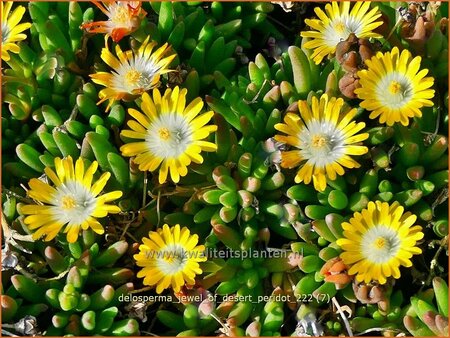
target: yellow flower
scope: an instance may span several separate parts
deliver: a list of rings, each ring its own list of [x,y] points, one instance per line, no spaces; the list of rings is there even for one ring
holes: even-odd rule
[[[309,184],[312,180],[316,190],[323,191],[326,187],[327,180],[335,180],[338,175],[343,176],[345,167],[350,168],[357,168],[361,166],[349,155],[364,155],[368,150],[366,146],[354,145],[368,138],[368,133],[356,134],[366,126],[363,122],[355,123],[354,118],[357,110],[353,109],[345,113],[341,112],[344,102],[342,98],[329,98],[324,93],[319,100],[315,97],[312,98],[312,107],[308,105],[306,101],[298,101],[300,115],[289,113],[285,116],[284,123],[277,123],[274,128],[288,135],[276,135],[275,140],[296,148],[295,150],[281,152],[281,166],[289,169],[300,166],[294,182]]]
[[[107,171],[92,185],[94,175],[97,170],[98,164],[95,160],[86,171],[83,161],[80,157],[74,165],[71,156],[63,159],[55,158],[55,167],[56,173],[49,167],[45,168],[45,172],[48,178],[53,182],[54,186],[46,183],[39,179],[34,178],[29,181],[30,190],[27,195],[38,203],[20,206],[20,212],[26,215],[24,222],[30,230],[36,230],[33,234],[33,239],[38,239],[45,235],[45,241],[51,241],[64,227],[64,233],[67,233],[67,240],[70,244],[77,240],[80,230],[86,230],[90,228],[98,234],[104,234],[103,226],[95,219],[104,217],[111,213],[120,213],[120,207],[106,203],[116,200],[122,196],[122,191],[115,191],[99,195],[105,186],[111,175]]]
[[[409,212],[403,213],[405,209],[396,202],[391,205],[378,201],[368,203],[368,207],[360,212],[355,212],[353,218],[342,224],[344,238],[338,239],[337,243],[344,251],[340,256],[346,265],[351,267],[347,272],[351,275],[356,274],[357,281],[367,283],[373,280],[377,281],[381,284],[385,284],[389,276],[398,279],[400,275],[399,266],[412,267],[411,258],[415,254],[419,254],[423,251],[414,245],[424,237],[421,226],[413,225],[418,217]]]
[[[90,75],[94,82],[107,87],[99,92],[99,104],[106,100],[109,100],[107,111],[115,100],[132,100],[136,97],[158,85],[161,75],[171,71],[167,68],[176,55],[172,55],[165,57],[162,56],[168,51],[168,47],[167,43],[152,53],[157,42],[149,42],[149,36],[140,47],[137,52],[129,51],[123,52],[118,44],[116,47],[116,52],[118,59],[106,48],[102,48],[101,58],[114,70],[110,73],[104,72],[100,72]]]
[[[27,38],[26,34],[22,34],[22,32],[31,27],[31,23],[19,23],[23,16],[25,12],[25,8],[22,6],[17,6],[11,14],[10,13],[13,3],[12,1],[3,3],[3,0],[0,4],[1,14],[1,34],[2,38],[1,47],[1,58],[5,61],[9,61],[10,57],[8,51],[17,54],[20,52],[20,47],[15,43]]]
[[[165,183],[169,170],[172,181],[178,183],[179,179],[187,174],[187,167],[191,162],[202,163],[204,158],[200,154],[202,150],[212,152],[217,150],[216,144],[203,140],[218,129],[216,125],[206,125],[213,115],[212,110],[198,116],[203,107],[203,102],[200,98],[196,98],[186,108],[186,96],[187,90],[176,87],[172,90],[168,88],[162,97],[158,89],[153,89],[153,100],[147,93],[143,94],[141,108],[144,114],[134,109],[128,109],[129,114],[137,121],[131,120],[127,123],[131,130],[124,130],[120,133],[124,137],[141,140],[138,142],[134,142],[123,145],[120,149],[123,156],[136,156],[134,160],[142,171],[155,171],[159,166],[159,183]]]
[[[149,238],[143,238],[143,243],[139,247],[139,253],[133,256],[138,266],[143,268],[137,274],[138,279],[144,277],[143,284],[151,286],[156,285],[156,292],[159,294],[167,288],[172,287],[175,292],[179,292],[184,284],[195,285],[195,275],[203,273],[198,263],[206,261],[205,248],[203,245],[197,246],[198,238],[197,234],[191,235],[189,229],[185,227],[181,228],[178,224],[173,227],[164,224],[163,228],[157,229],[157,232],[153,231],[149,232]]]
[[[81,28],[86,30],[91,33],[104,33],[111,37],[114,42],[119,42],[123,37],[132,33],[139,28],[142,20],[147,15],[146,11],[141,8],[141,3],[138,1],[110,1],[101,3],[97,1],[92,1],[104,14],[108,16],[108,21],[100,21],[85,23],[81,24]]]
[[[366,60],[367,70],[362,70],[358,72],[360,88],[355,89],[355,93],[362,101],[360,106],[372,112],[368,117],[375,120],[379,115],[379,122],[391,126],[398,121],[406,127],[409,123],[409,118],[422,116],[421,108],[433,106],[433,102],[431,100],[434,96],[434,90],[429,88],[433,87],[434,79],[431,77],[425,77],[428,73],[428,69],[420,70],[421,57],[417,56],[413,59],[410,52],[405,49],[400,54],[398,48],[394,47],[391,52],[383,53],[379,52],[369,60]]]
[[[359,38],[381,38],[381,35],[374,33],[373,30],[382,25],[383,21],[376,21],[381,15],[377,6],[369,11],[370,5],[370,1],[357,1],[350,12],[350,2],[346,1],[340,2],[335,1],[325,6],[325,14],[318,6],[314,10],[319,19],[305,19],[305,23],[315,30],[301,32],[301,37],[313,38],[304,44],[304,48],[315,49],[311,57],[318,65],[325,56],[334,54],[338,43],[347,39],[352,32]]]

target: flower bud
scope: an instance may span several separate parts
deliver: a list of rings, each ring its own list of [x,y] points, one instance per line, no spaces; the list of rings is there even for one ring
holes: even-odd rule
[[[357,96],[354,92],[355,89],[359,87],[359,77],[354,73],[352,73],[348,72],[350,73],[345,73],[343,77],[339,80],[339,89],[342,94],[348,98],[353,99],[357,98]]]
[[[261,328],[261,323],[258,321],[260,320],[254,320],[248,325],[245,332],[246,336],[254,337],[258,337],[260,336]]]
[[[45,260],[46,260],[53,272],[57,273],[58,274],[64,271],[67,267],[67,263],[64,259],[64,257],[54,248],[49,246],[45,248],[44,254]]]
[[[204,318],[209,316],[215,309],[215,304],[211,299],[207,298],[200,303],[198,310],[200,318]]]
[[[347,284],[352,281],[353,277],[349,276],[347,272],[348,268],[338,256],[327,261],[322,267],[320,271],[321,275],[325,276],[325,281],[330,282],[336,284],[336,289],[341,289]]]
[[[18,306],[15,300],[7,295],[0,295],[1,299],[2,321],[5,323],[10,321],[15,315],[18,309]]]

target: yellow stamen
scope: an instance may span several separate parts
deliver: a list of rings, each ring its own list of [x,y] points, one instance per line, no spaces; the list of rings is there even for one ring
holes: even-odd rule
[[[62,199],[62,208],[68,210],[75,208],[76,204],[76,202],[74,198],[70,196],[64,196]]]
[[[382,237],[378,237],[374,242],[374,244],[375,248],[380,249],[384,248],[386,245],[387,244],[385,239]]]
[[[123,6],[117,6],[115,15],[110,20],[117,24],[126,24],[130,17],[129,11]]]
[[[182,262],[182,257],[181,257],[178,255],[170,255],[170,256],[165,258],[166,262],[170,263],[181,264]]]
[[[164,127],[160,129],[159,128],[158,134],[159,132],[159,136],[162,140],[166,140],[169,139],[170,135],[170,131],[166,128]]]
[[[141,72],[138,71],[133,69],[133,70],[128,71],[125,75],[125,80],[128,85],[134,85],[140,80],[141,76]]]
[[[343,33],[345,30],[345,26],[343,22],[337,22],[334,27],[337,32],[339,33]]]
[[[400,83],[394,80],[394,81],[391,82],[389,86],[389,90],[391,94],[397,94],[401,91],[402,87]]]
[[[327,139],[320,135],[314,135],[312,139],[312,146],[320,148],[327,144]]]

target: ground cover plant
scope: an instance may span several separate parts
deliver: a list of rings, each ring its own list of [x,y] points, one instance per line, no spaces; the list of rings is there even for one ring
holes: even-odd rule
[[[35,2],[1,2],[2,118],[2,268],[1,302],[3,335],[104,336],[444,336],[448,335],[448,6],[446,2],[129,2]]]

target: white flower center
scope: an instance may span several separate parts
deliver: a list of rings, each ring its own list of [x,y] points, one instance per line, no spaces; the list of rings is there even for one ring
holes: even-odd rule
[[[413,95],[413,89],[410,80],[403,74],[396,72],[390,72],[383,77],[379,82],[376,87],[376,91],[379,101],[385,106],[392,109],[400,109],[412,99]]]
[[[152,81],[159,69],[152,61],[143,58],[139,56],[135,56],[128,62],[122,63],[119,68],[112,72],[113,76],[112,85],[116,91],[131,93],[136,90],[141,90],[146,91],[151,89]]]
[[[334,162],[341,158],[344,154],[345,146],[344,142],[345,138],[341,130],[337,129],[335,125],[327,121],[311,120],[305,128],[301,130],[298,136],[301,144],[300,149],[302,156],[312,165],[323,167],[326,165]]]
[[[57,221],[66,224],[81,224],[88,218],[95,209],[96,205],[96,199],[86,187],[79,182],[71,180],[66,182],[60,186],[56,187],[57,192],[54,196],[54,201],[55,209],[54,215]]]
[[[166,113],[161,115],[150,125],[146,139],[146,142],[150,151],[157,156],[163,158],[176,158],[183,153],[192,142],[193,131],[187,120],[182,115],[175,113]]]
[[[163,248],[159,253],[157,257],[157,266],[161,272],[167,275],[172,275],[178,272],[183,270],[186,264],[189,257],[188,256],[184,247],[178,244],[170,244]]]
[[[9,27],[6,22],[2,22],[1,27],[2,43],[5,43],[9,38],[9,31],[10,33]]]
[[[398,234],[395,230],[384,225],[378,225],[369,229],[366,233],[362,235],[361,247],[361,251],[365,258],[374,263],[380,264],[388,261],[397,254],[401,243]]]
[[[361,29],[363,26],[358,18],[351,16],[342,16],[337,18],[330,22],[330,24],[326,26],[323,33],[324,37],[324,41],[326,41],[330,47],[335,47],[338,43],[347,39],[352,32],[357,36],[361,33]]]

